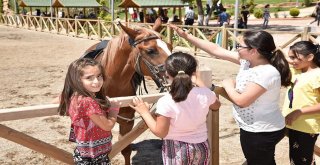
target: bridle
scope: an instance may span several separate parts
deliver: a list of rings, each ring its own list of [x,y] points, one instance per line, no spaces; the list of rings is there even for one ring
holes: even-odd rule
[[[137,73],[142,77],[144,83],[144,87],[146,91],[146,84],[145,86],[144,76],[142,72],[140,64],[141,60],[142,60],[144,64],[145,64],[152,75],[155,82],[160,90],[160,93],[165,91],[165,89],[169,86],[165,85],[166,81],[166,79],[164,76],[161,80],[159,73],[161,72],[165,72],[165,65],[163,64],[155,65],[150,62],[144,57],[142,56],[140,51],[139,51],[137,56],[135,59],[135,63],[134,68]],[[136,48],[136,44],[137,45],[145,41],[156,39],[160,39],[158,36],[154,35],[146,37],[145,37],[139,40],[135,41],[133,39],[129,38],[129,43],[132,47]],[[142,116],[135,117],[131,119],[118,115],[118,119],[119,118],[128,122],[134,121],[136,119],[141,117]]]
[[[164,81],[165,77],[162,77],[161,79],[160,74],[161,72],[165,72],[165,68],[164,64],[155,65],[150,62],[144,57],[142,56],[140,50],[135,60],[135,64],[134,66],[135,70],[139,75],[143,76],[142,69],[141,71],[140,61],[142,60],[144,64],[145,64],[152,75],[155,82],[160,90],[160,92],[164,92],[166,87],[164,84]],[[139,40],[135,41],[131,39],[129,39],[130,46],[137,47],[135,46],[145,41],[156,39],[160,39],[159,37],[155,35],[150,35],[152,36],[145,37]]]

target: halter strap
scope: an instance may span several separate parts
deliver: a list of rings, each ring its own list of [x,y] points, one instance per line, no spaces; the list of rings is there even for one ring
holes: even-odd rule
[[[154,39],[159,39],[159,37],[155,35],[150,35],[152,36],[145,37],[139,40],[135,41],[134,40],[130,38],[129,40],[129,44],[134,47],[142,42]]]

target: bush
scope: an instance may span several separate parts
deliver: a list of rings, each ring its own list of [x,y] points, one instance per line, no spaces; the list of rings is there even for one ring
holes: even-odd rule
[[[300,14],[300,12],[298,8],[292,8],[288,11],[291,11],[289,12],[291,16],[296,17]]]
[[[260,9],[256,9],[254,12],[254,16],[257,18],[262,18],[263,16],[263,11]]]
[[[309,0],[304,0],[304,3],[306,7],[311,6],[311,1]]]

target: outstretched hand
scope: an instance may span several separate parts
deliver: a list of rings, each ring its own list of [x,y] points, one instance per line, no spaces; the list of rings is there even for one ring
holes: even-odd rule
[[[185,38],[186,38],[188,34],[183,30],[177,26],[172,24],[169,24],[169,27],[173,29],[175,32],[176,30],[176,32],[180,37]]]
[[[133,99],[133,103],[132,101],[133,104],[130,104],[128,105],[140,114],[146,113],[150,113],[149,110],[150,107],[148,103],[143,101],[142,99],[138,97],[134,97]]]

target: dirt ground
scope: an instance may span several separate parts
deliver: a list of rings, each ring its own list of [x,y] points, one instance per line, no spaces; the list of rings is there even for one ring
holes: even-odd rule
[[[97,41],[37,32],[21,29],[12,28],[0,25],[0,75],[2,75],[0,81],[0,109],[36,105],[48,104],[51,100],[57,96],[62,89],[64,79],[68,64],[80,56],[86,49]],[[51,116],[45,117],[6,122],[0,122],[5,125],[71,152],[72,152],[74,145],[67,141],[70,122],[68,117]],[[220,110],[219,136],[220,144],[220,165],[237,165],[242,164],[244,160],[239,141],[239,129],[232,118],[231,105],[228,101],[222,99],[222,106]],[[40,164],[53,165],[62,163],[24,147],[0,138],[0,164],[8,165],[15,164]],[[161,156],[159,152],[161,147],[161,141],[147,131],[132,143],[135,150],[132,155],[132,160],[133,164],[149,164],[147,159],[160,159],[157,162],[161,161]],[[225,78],[235,77],[238,67],[230,63],[215,59],[199,58],[200,64],[212,69],[213,75],[213,82],[217,84]],[[277,145],[276,154],[277,164],[283,165],[288,164],[288,142],[286,137]],[[121,155],[117,155],[112,161],[114,165],[123,165],[123,159]],[[288,37],[285,34],[284,37],[275,36],[276,41],[281,41]],[[114,138],[116,142],[118,132],[117,127],[113,130]]]

